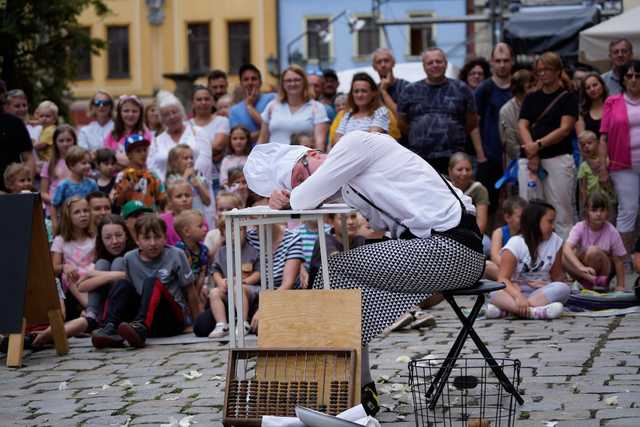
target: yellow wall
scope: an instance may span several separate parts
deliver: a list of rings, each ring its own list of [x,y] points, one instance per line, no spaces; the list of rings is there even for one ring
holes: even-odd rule
[[[129,25],[130,79],[107,79],[108,66],[106,50],[92,57],[92,79],[76,81],[72,87],[75,99],[90,98],[97,89],[105,89],[115,96],[122,94],[136,94],[144,97],[151,96],[155,88],[174,90],[173,82],[161,76],[165,73],[180,73],[188,71],[187,24],[193,22],[201,23],[210,22],[210,65],[212,69],[219,68],[228,72],[228,44],[227,23],[240,20],[251,22],[251,60],[261,70],[265,83],[274,82],[267,70],[267,57],[277,57],[277,41],[276,0],[165,0],[164,10],[165,16],[163,24],[159,26],[151,26],[147,19],[147,8],[144,0],[107,0],[111,13],[100,20],[90,7],[78,18],[81,25],[90,26],[92,37],[106,39],[106,26],[111,25]],[[238,80],[231,76],[232,83]]]

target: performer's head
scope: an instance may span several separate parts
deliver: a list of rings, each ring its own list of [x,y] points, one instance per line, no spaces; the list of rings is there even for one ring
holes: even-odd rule
[[[282,189],[291,190],[303,182],[320,167],[327,155],[304,146],[281,144],[273,141],[267,144],[256,145],[251,152],[244,167],[244,173],[249,188],[257,194],[264,197],[270,197],[273,191]]]

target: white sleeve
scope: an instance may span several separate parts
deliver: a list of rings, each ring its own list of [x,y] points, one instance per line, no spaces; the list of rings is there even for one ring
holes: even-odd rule
[[[159,137],[154,137],[152,142],[150,145],[147,160],[147,167],[164,181],[165,178],[158,163],[159,151],[159,145],[160,141]]]
[[[87,134],[87,126],[81,127],[78,133],[78,140],[77,144],[81,147],[86,149],[87,150],[91,150],[91,148],[88,135]]]
[[[314,125],[322,123],[329,122],[327,111],[326,107],[321,103],[314,100],[310,102],[314,103],[313,104],[312,112],[313,116],[313,121]]]
[[[275,99],[271,101],[270,101],[265,108],[261,114],[262,119],[265,123],[269,124],[271,119],[271,117],[277,101]]]
[[[290,201],[292,209],[312,209],[318,206],[364,170],[370,165],[374,158],[375,150],[371,143],[372,139],[380,136],[360,131],[354,131],[341,138],[340,143],[335,146],[327,157],[323,164],[308,178],[291,192]]]
[[[195,149],[198,153],[196,160],[195,158],[194,168],[206,178],[208,182],[211,182],[212,166],[212,150],[211,145],[206,138],[201,132],[196,132],[194,139]]]
[[[500,251],[500,254],[507,250],[512,253],[517,260],[523,260],[527,255],[529,251],[524,240],[522,236],[516,235],[517,236],[512,236],[509,240],[503,247]]]
[[[230,125],[228,117],[218,116],[217,120],[219,120],[220,124],[218,128],[216,133],[222,133],[226,135],[229,135],[230,131]]]

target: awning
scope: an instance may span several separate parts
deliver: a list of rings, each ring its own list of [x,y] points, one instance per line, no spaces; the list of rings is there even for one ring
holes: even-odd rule
[[[523,55],[541,54],[547,51],[553,51],[564,57],[578,57],[578,35],[581,31],[593,26],[599,21],[600,14],[598,7],[592,6],[591,7],[563,8],[549,8],[544,11],[522,11],[512,15],[504,28],[503,35],[504,41],[510,44],[518,55]]]

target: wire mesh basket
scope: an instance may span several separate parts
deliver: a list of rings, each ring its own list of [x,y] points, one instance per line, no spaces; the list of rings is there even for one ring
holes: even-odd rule
[[[409,383],[412,393],[417,427],[455,426],[466,427],[511,427],[515,426],[516,402],[514,396],[508,392],[495,375],[487,361],[481,358],[461,358],[456,360],[448,377],[441,380],[446,382],[438,399],[432,408],[435,391],[438,371],[448,359],[426,359],[414,360],[409,363]],[[495,359],[498,366],[517,389],[520,383],[520,364],[519,360]]]
[[[331,415],[335,415],[354,406],[356,363],[356,350],[300,349],[232,349],[229,355],[224,405],[224,426],[260,426],[262,415],[285,416],[295,416],[295,406],[299,405]]]

